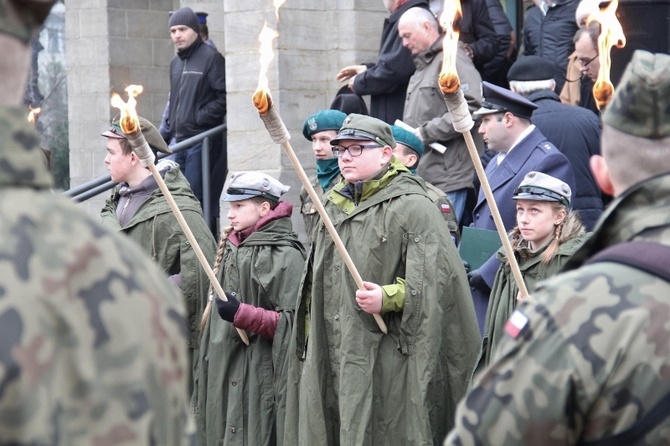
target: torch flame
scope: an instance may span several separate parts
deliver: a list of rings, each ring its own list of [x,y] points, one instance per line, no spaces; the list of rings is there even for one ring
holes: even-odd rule
[[[29,106],[29,113],[27,118],[28,122],[34,125],[36,120],[37,114],[38,116],[41,112],[41,107],[38,107],[34,108],[31,106]]]
[[[279,9],[285,2],[287,0],[273,0],[273,6],[275,10],[276,21],[277,20],[278,22],[279,18],[278,15]]]
[[[121,114],[120,119],[120,127],[125,134],[131,134],[140,131],[140,125],[138,115],[136,111],[137,102],[134,98],[143,92],[143,86],[139,85],[129,85],[125,90],[128,95],[128,101],[124,103],[119,94],[113,92],[111,99],[111,105],[119,109]]]
[[[460,81],[457,73],[456,66],[457,52],[460,33],[458,26],[462,15],[460,0],[445,0],[442,13],[440,17],[440,25],[445,31],[445,36],[443,42],[443,60],[442,69],[438,79],[441,90],[444,94],[453,93],[460,87]]]
[[[260,69],[258,85],[256,90],[252,98],[253,103],[260,113],[266,113],[270,106],[269,88],[268,84],[267,71],[271,62],[274,58],[274,54],[272,46],[273,40],[278,37],[278,33],[267,26],[266,21],[262,30],[259,35],[260,47]]]
[[[618,4],[618,0],[612,0],[607,7],[590,15],[587,21],[587,25],[594,21],[598,22],[602,28],[598,38],[598,52],[600,60],[600,65],[597,78],[593,88],[593,94],[599,109],[603,109],[609,102],[614,91],[610,78],[611,60],[610,51],[612,46],[617,46],[617,48],[623,48],[626,44],[626,38],[623,32],[621,25],[616,16],[616,11]]]

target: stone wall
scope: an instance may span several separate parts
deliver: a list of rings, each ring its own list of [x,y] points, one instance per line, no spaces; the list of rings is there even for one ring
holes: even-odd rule
[[[270,173],[293,187],[286,198],[295,204],[295,228],[301,231],[302,223],[299,213],[299,181],[287,156],[270,138],[251,102],[251,97],[257,86],[259,69],[258,36],[265,22],[280,34],[274,44],[275,57],[267,73],[272,96],[292,137],[290,142],[308,174],[313,174],[315,165],[310,143],[302,136],[301,129],[305,118],[321,108],[328,108],[340,85],[334,78],[339,68],[349,64],[375,61],[384,19],[387,15],[381,0],[289,0],[280,8],[278,23],[271,0],[214,0],[204,1],[150,0],[67,0],[66,5],[66,45],[68,71],[71,183],[73,187],[105,173],[105,141],[99,135],[117,111],[108,104],[111,91],[121,92],[130,83],[142,84],[146,90],[138,99],[140,113],[158,125],[168,92],[168,67],[174,52],[167,28],[167,12],[183,6],[208,13],[209,36],[226,58],[229,171],[262,170]],[[104,195],[99,198],[90,200],[83,204],[92,214],[98,214]],[[224,206],[221,222],[226,223]]]

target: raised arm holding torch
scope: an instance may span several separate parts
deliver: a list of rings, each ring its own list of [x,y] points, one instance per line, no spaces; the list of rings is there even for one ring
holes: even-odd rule
[[[456,68],[456,54],[459,36],[459,32],[455,25],[461,18],[460,0],[445,0],[440,22],[446,34],[443,43],[443,61],[442,70],[438,79],[438,83],[445,98],[445,102],[451,116],[454,129],[463,135],[471,158],[490,209],[493,219],[511,268],[515,280],[519,289],[520,298],[526,298],[528,293],[503,222],[482,164],[474,141],[470,132],[475,123],[470,114],[467,103],[460,85],[460,81]]]
[[[136,102],[135,97],[143,91],[141,86],[132,85],[126,88],[129,98],[127,104],[116,93],[112,98],[112,105],[122,110],[119,124],[129,143],[143,166],[148,168],[158,185],[189,242],[215,291],[223,301],[227,300],[225,294],[214,274],[204,254],[164,181],[154,162],[155,156],[141,131],[140,125],[135,108]],[[249,346],[249,341],[245,332],[238,328],[239,336],[245,344]]]
[[[305,188],[316,208],[337,249],[354,279],[359,289],[364,290],[363,280],[347,251],[341,239],[324,208],[320,198],[312,186],[289,141],[290,135],[282,120],[273,104],[268,88],[265,74],[269,63],[272,59],[272,40],[277,36],[276,32],[265,25],[259,37],[261,44],[261,73],[258,87],[252,98],[253,104],[257,109],[264,124],[274,142],[282,146],[290,160],[302,184]],[[379,314],[372,314],[382,333],[387,334],[387,327]]]

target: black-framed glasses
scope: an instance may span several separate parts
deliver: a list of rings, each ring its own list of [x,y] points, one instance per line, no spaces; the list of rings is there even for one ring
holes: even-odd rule
[[[384,146],[378,145],[365,145],[356,144],[346,147],[337,145],[332,147],[333,154],[337,157],[342,157],[346,151],[353,157],[357,157],[361,155],[364,149],[380,148]]]
[[[593,61],[597,58],[598,58],[599,54],[596,54],[595,56],[590,59],[586,60],[586,61],[581,58],[578,59],[578,61],[581,67],[586,67]]]

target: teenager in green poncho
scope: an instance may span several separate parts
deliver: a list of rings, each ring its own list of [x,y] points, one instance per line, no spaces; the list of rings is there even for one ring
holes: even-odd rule
[[[525,283],[530,292],[538,282],[556,274],[586,238],[585,230],[577,213],[570,208],[572,192],[568,184],[554,177],[540,172],[530,171],[513,194],[515,200],[517,225],[510,233],[510,239]],[[503,335],[506,323],[516,306],[519,296],[519,289],[515,281],[503,249],[498,252],[498,257],[502,263],[496,274],[487,310],[484,334],[480,356],[475,370],[475,374],[484,369],[491,359],[498,343]]]
[[[194,387],[193,402],[201,445],[263,445],[278,444],[283,436],[287,356],[288,345],[293,324],[297,293],[304,264],[304,250],[292,228],[291,219],[292,205],[279,199],[289,188],[268,175],[258,172],[240,172],[232,175],[224,200],[230,202],[229,219],[232,227],[226,229],[220,242],[214,270],[227,298],[227,303],[213,295],[204,312],[199,356],[194,373]],[[236,327],[246,331],[250,343],[247,347],[239,337]]]

